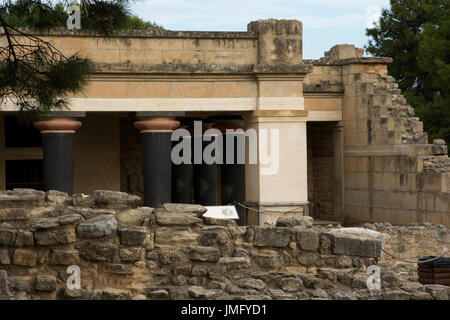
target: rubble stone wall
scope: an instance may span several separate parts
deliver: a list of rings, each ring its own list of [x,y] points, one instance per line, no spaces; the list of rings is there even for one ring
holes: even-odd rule
[[[137,196],[111,191],[97,191],[92,195],[69,195],[54,191],[45,192],[25,189],[0,192],[0,297],[4,299],[268,299],[448,299],[448,288],[434,285],[423,286],[415,282],[413,269],[404,271],[408,286],[403,288],[390,277],[384,280],[382,290],[367,290],[367,266],[382,263],[381,240],[361,237],[351,237],[332,233],[329,229],[314,227],[310,217],[278,219],[277,227],[239,227],[232,221],[214,220],[202,217],[206,209],[197,205],[166,204],[160,209],[141,207],[141,199]],[[421,246],[410,236],[405,244],[402,230],[388,225],[369,225],[368,228],[382,229],[396,235],[390,249],[399,252],[401,245]],[[449,231],[441,226],[429,226],[412,232],[432,232],[424,235],[429,242],[444,243],[449,241]],[[81,271],[81,289],[68,289],[66,284],[68,279],[67,268],[72,265],[79,266]],[[418,248],[413,254],[424,254]],[[439,238],[433,238],[430,234],[439,234]]]

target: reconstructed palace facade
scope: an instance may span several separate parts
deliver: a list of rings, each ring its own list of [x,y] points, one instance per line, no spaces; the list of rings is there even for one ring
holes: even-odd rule
[[[205,205],[225,205],[237,201],[251,210],[238,206],[242,224],[273,225],[279,216],[310,215],[319,220],[353,223],[368,222],[389,222],[396,224],[429,222],[450,226],[450,163],[445,142],[438,140],[431,145],[420,121],[406,102],[393,78],[386,73],[390,58],[363,57],[363,50],[350,45],[336,45],[319,60],[304,60],[302,56],[302,23],[294,20],[261,20],[249,23],[247,32],[184,32],[161,30],[119,33],[107,38],[84,31],[50,31],[40,36],[68,55],[78,52],[96,62],[96,71],[84,93],[69,97],[70,110],[52,113],[35,123],[35,128],[24,128],[18,119],[16,105],[1,106],[0,116],[0,189],[27,188],[64,191],[70,194],[92,194],[94,190],[122,191],[143,196],[143,205],[157,207],[169,202],[194,203]],[[193,164],[173,165],[171,159],[171,132],[178,128],[191,129],[195,120],[202,120],[204,126],[221,129],[256,129],[257,133],[276,128],[279,133],[278,155],[279,171],[270,175],[263,174],[265,164]]]

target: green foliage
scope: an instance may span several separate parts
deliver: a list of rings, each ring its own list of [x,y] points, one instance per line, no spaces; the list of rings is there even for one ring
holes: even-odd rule
[[[38,5],[34,3],[30,3],[26,0],[20,0],[11,6],[5,7],[5,11],[1,14],[5,17],[5,22],[12,26],[19,27],[37,29],[48,29],[54,27],[65,25],[68,16],[62,3],[59,3],[54,6],[46,3],[41,5]]]
[[[375,56],[388,56],[393,57],[394,61],[389,67],[389,73],[396,78],[408,101],[415,109],[417,115],[423,120],[425,128],[431,139],[443,138],[450,144],[450,4],[448,0],[391,0],[391,8],[383,10],[379,28],[367,29],[366,33],[370,38],[365,50]]]
[[[131,15],[129,16],[128,17],[127,22],[124,27],[125,30],[142,30],[159,29],[163,29],[163,27],[154,22],[145,21],[137,16],[135,15]]]
[[[18,29],[20,27],[40,30],[66,26],[68,15],[66,11],[67,6],[76,3],[69,0],[62,0],[53,6],[52,1],[30,0],[0,0],[0,39],[6,40],[6,46],[0,48],[0,108],[6,101],[11,101],[18,105],[21,112],[26,112],[29,120],[42,113],[54,110],[60,110],[67,107],[67,95],[79,92],[87,85],[90,74],[94,71],[93,63],[89,60],[76,55],[66,57],[48,42]],[[153,23],[145,21],[129,13],[129,5],[131,0],[80,0],[82,29],[94,30],[105,36],[112,34],[115,30],[144,30],[161,27]]]
[[[129,11],[129,1],[117,0],[119,1],[88,1],[81,3],[75,2],[59,2],[54,5],[50,2],[37,5],[33,0],[18,0],[6,7],[0,13],[4,15],[6,21],[10,26],[37,29],[50,29],[56,27],[65,27],[69,15],[66,11],[67,6],[73,4],[81,5],[81,13],[82,29],[89,30],[94,30],[106,35],[118,30],[138,30],[161,29],[163,27],[153,22],[146,21],[133,14]]]

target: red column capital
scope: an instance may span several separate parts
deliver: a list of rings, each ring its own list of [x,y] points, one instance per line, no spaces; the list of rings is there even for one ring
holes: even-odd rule
[[[68,118],[54,117],[56,118],[51,118],[46,120],[40,121],[34,123],[34,127],[41,131],[42,134],[53,133],[74,133],[82,126],[82,122]]]

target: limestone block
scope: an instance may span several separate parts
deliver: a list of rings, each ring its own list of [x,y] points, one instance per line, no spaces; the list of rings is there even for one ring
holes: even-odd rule
[[[317,251],[319,247],[319,234],[317,231],[307,230],[297,227],[293,229],[295,229],[296,239],[298,245],[302,250],[311,251]]]
[[[274,227],[255,227],[254,245],[260,247],[285,247],[289,244],[290,238],[290,229],[286,228]]]
[[[186,248],[185,246],[185,251],[190,260],[195,261],[199,261],[218,262],[221,256],[220,252],[218,249],[210,247],[200,246],[187,246]]]
[[[37,264],[37,254],[35,251],[28,249],[16,249],[14,253],[13,259],[13,263],[16,265],[32,267],[35,267]]]
[[[0,245],[10,246],[14,246],[16,238],[17,232],[17,230],[9,228],[0,227]]]
[[[51,276],[42,275],[38,275],[36,279],[36,290],[41,291],[55,291],[56,289],[57,284],[57,280],[55,277]]]
[[[122,244],[132,246],[141,246],[143,243],[147,235],[147,228],[145,227],[125,227],[123,228],[119,228],[119,230],[120,240]]]
[[[54,245],[61,245],[65,244],[74,243],[76,240],[75,230],[71,229],[53,229],[46,231],[35,231],[35,237],[36,243],[43,246]]]
[[[80,259],[79,254],[77,250],[74,250],[52,249],[50,264],[53,265],[79,265],[80,261]]]
[[[93,239],[106,238],[110,237],[114,234],[117,229],[117,222],[115,218],[111,216],[100,216],[85,221],[79,224],[77,228],[77,237],[84,239]]]

